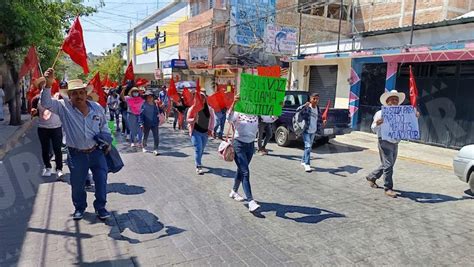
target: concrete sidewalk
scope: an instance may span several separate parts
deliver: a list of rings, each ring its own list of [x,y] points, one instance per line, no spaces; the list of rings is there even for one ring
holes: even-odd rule
[[[423,144],[406,141],[402,141],[399,145],[399,158],[404,158],[414,162],[432,165],[452,170],[452,160],[458,152],[458,150],[444,148]],[[378,153],[378,147],[377,136],[374,134],[357,131],[355,131],[350,134],[339,136],[335,139],[335,142],[353,146],[356,146],[366,148],[374,152]]]
[[[10,121],[10,114],[6,105],[4,105],[4,112],[5,120],[0,122],[0,161],[5,157],[6,153],[17,145],[18,141],[31,127],[34,121],[29,114],[21,114],[22,120],[22,124],[17,126],[9,125]]]

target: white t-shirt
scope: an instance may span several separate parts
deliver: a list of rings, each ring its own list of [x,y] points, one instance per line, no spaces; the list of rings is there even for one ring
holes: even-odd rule
[[[235,139],[245,143],[250,143],[254,141],[256,137],[258,129],[258,116],[245,114],[238,112],[233,112],[233,111],[228,114],[227,120],[234,124],[235,130]]]
[[[313,108],[314,107],[309,106],[311,110],[310,117],[310,123],[307,132],[311,134],[316,132],[317,130],[318,111],[318,109],[317,107]]]

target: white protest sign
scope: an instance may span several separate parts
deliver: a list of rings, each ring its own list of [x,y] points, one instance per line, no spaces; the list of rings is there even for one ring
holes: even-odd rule
[[[383,122],[381,125],[381,132],[383,140],[416,140],[420,139],[420,134],[418,120],[415,109],[411,106],[407,105],[401,106],[382,106],[382,114]]]

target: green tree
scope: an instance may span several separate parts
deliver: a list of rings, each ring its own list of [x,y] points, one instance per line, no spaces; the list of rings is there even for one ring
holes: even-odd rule
[[[52,65],[59,48],[64,38],[65,32],[70,26],[71,23],[76,16],[87,16],[97,11],[95,7],[90,7],[83,5],[83,0],[0,0],[0,69],[5,70],[0,73],[2,76],[7,100],[9,104],[11,118],[10,119],[10,125],[17,125],[21,123],[20,109],[21,99],[20,100],[21,92],[18,79],[18,71],[28,48],[33,44],[37,47],[41,64],[43,70]],[[100,2],[99,6],[103,6],[103,2]]]
[[[93,63],[92,70],[89,76],[90,80],[96,72],[99,71],[101,75],[101,79],[104,79],[106,74],[108,74],[109,79],[113,81],[121,81],[123,77],[123,68],[126,62],[122,58],[122,46],[120,45],[113,49],[103,53],[103,56],[97,59]]]

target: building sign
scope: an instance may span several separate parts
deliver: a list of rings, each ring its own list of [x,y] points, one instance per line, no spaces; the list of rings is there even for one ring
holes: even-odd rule
[[[297,29],[289,27],[283,27],[273,24],[267,24],[265,35],[265,51],[268,53],[280,55],[291,55],[295,52],[297,45]]]
[[[148,36],[144,36],[142,39],[142,49],[144,52],[148,51],[149,47],[151,49],[155,48],[156,51],[156,38],[151,38],[151,40]],[[164,43],[166,43],[166,31],[162,33],[160,33],[159,42],[161,46]]]
[[[275,20],[275,4],[276,0],[231,0],[230,35],[230,43],[248,47],[259,43],[261,39],[263,39],[267,23],[273,24]]]
[[[271,115],[280,116],[282,112],[282,106],[285,95],[285,91],[287,79],[283,78],[266,77],[247,74],[241,74],[240,87],[240,100],[236,105],[235,110],[246,114],[261,115]]]
[[[189,50],[189,57],[191,62],[197,62],[208,61],[209,59],[209,48],[207,47],[190,47]]]
[[[381,132],[383,140],[419,140],[420,138],[419,124],[415,109],[411,106],[407,105],[401,106],[382,106],[382,114],[383,122],[381,125]]]
[[[172,59],[171,62],[171,68],[176,69],[186,69],[188,68],[186,60],[182,59]]]
[[[179,44],[179,24],[187,20],[188,19],[187,12],[187,8],[183,8],[152,24],[143,29],[137,31],[135,35],[134,45],[135,49],[135,55],[140,55],[149,53],[155,51],[156,53],[156,26],[159,26],[160,33],[160,50],[171,46],[175,46]]]

